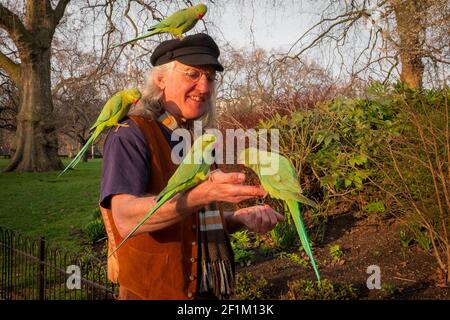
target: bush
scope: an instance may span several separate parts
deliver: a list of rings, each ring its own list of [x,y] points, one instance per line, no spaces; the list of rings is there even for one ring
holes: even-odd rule
[[[96,208],[93,212],[93,220],[87,224],[85,228],[84,227],[84,232],[87,239],[90,244],[94,244],[98,242],[107,238],[106,230],[105,229],[101,215],[100,209]]]
[[[403,219],[422,248],[432,252],[445,279],[444,284],[450,282],[450,222],[448,217],[450,210],[450,171],[449,167],[450,151],[450,119],[448,103],[449,90],[412,90],[400,84],[389,87],[376,82],[367,90],[365,98],[346,99],[339,98],[319,104],[313,109],[299,109],[288,115],[276,115],[259,123],[260,128],[280,130],[280,152],[289,158],[296,168],[305,195],[320,204],[317,214],[321,216],[338,209],[345,202],[347,208],[356,209],[369,217],[394,215]]]
[[[255,260],[255,254],[252,248],[253,246],[249,237],[249,234],[247,230],[239,231],[232,234],[230,238],[232,247],[234,254],[234,259],[237,264],[248,265]]]
[[[280,135],[280,152],[289,158],[297,170],[304,193],[308,197],[317,201],[320,205],[315,215],[322,218],[322,222],[326,221],[327,213],[335,209],[340,208],[342,203],[351,204],[344,206],[350,208],[359,208],[362,213],[374,213],[375,207],[370,205],[366,207],[367,211],[362,210],[363,206],[376,202],[378,210],[385,200],[383,195],[369,183],[370,179],[377,175],[373,159],[380,151],[381,146],[390,143],[394,137],[399,135],[403,129],[402,116],[395,98],[389,94],[386,88],[379,84],[375,84],[367,91],[366,98],[349,99],[339,98],[319,104],[313,109],[300,109],[289,115],[276,115],[268,120],[260,121],[260,128],[269,129],[279,129]],[[385,211],[379,210],[383,215]]]
[[[375,182],[378,187],[383,190],[392,198],[397,214],[409,229],[418,245],[425,250],[433,254],[442,275],[438,282],[442,285],[450,284],[450,223],[449,219],[450,205],[450,170],[449,166],[450,152],[450,131],[449,127],[450,117],[448,102],[449,89],[441,91],[433,90],[412,90],[399,86],[394,93],[397,103],[403,114],[404,129],[401,135],[394,137],[391,144],[384,146],[378,160],[382,157],[389,160],[377,161],[377,168],[382,178]]]
[[[288,282],[288,291],[284,298],[288,300],[348,300],[357,298],[357,290],[350,284],[343,284],[333,285],[329,280],[325,279],[319,283],[315,281],[305,280],[296,280]]]
[[[267,299],[270,291],[270,284],[266,279],[261,276],[257,279],[254,278],[251,273],[247,272],[243,273],[237,273],[236,277],[235,298],[242,300],[258,300]]]

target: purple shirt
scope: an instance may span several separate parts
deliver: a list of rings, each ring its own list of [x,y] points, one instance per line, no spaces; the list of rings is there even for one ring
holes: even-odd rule
[[[150,153],[144,136],[135,122],[128,118],[124,118],[120,123],[127,122],[129,126],[128,128],[122,127],[116,133],[114,126],[110,131],[105,141],[103,155],[103,163],[100,196],[100,205],[105,208],[110,209],[111,205],[111,196],[117,194],[129,194],[137,196],[142,196],[146,193],[149,179],[151,179],[150,160]],[[179,142],[176,141],[172,142],[170,138],[172,132],[163,125],[158,122],[167,140],[172,148]]]

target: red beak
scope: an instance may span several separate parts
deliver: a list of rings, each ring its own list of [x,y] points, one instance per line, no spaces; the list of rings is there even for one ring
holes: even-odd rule
[[[200,14],[202,13],[198,14],[198,18],[201,19],[203,18],[204,14]]]
[[[133,104],[135,104],[140,100],[135,98],[133,101]]]

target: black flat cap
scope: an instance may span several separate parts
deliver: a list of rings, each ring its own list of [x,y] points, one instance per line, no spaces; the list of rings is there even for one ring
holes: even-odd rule
[[[218,60],[220,53],[220,51],[217,45],[211,37],[206,34],[200,33],[184,37],[182,40],[176,39],[165,41],[158,45],[151,56],[151,62],[153,66],[158,66],[175,60],[190,66],[209,65],[213,66],[218,71],[223,71],[224,69]]]

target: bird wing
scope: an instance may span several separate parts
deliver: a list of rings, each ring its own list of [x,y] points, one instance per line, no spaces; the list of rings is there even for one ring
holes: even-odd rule
[[[183,9],[174,13],[157,24],[149,28],[148,30],[153,30],[156,28],[161,28],[165,27],[176,28],[181,26],[186,23],[189,17],[189,13],[188,9]]]
[[[262,183],[264,188],[267,186],[269,194],[277,198],[285,200],[294,200],[308,205],[313,207],[317,207],[317,204],[313,201],[302,195],[302,190],[299,183],[297,174],[295,169],[288,159],[282,156],[279,156],[278,170],[275,174],[269,175],[264,175],[258,174]]]
[[[91,132],[93,130],[102,123],[108,120],[116,114],[118,113],[121,108],[122,104],[122,97],[120,94],[116,94],[107,101],[102,110],[95,123],[90,129]]]
[[[165,188],[158,194],[158,199],[165,194],[170,192],[183,185],[189,182],[194,180],[195,176],[200,172],[205,171],[205,164],[191,164],[181,163],[177,169],[169,180]]]

